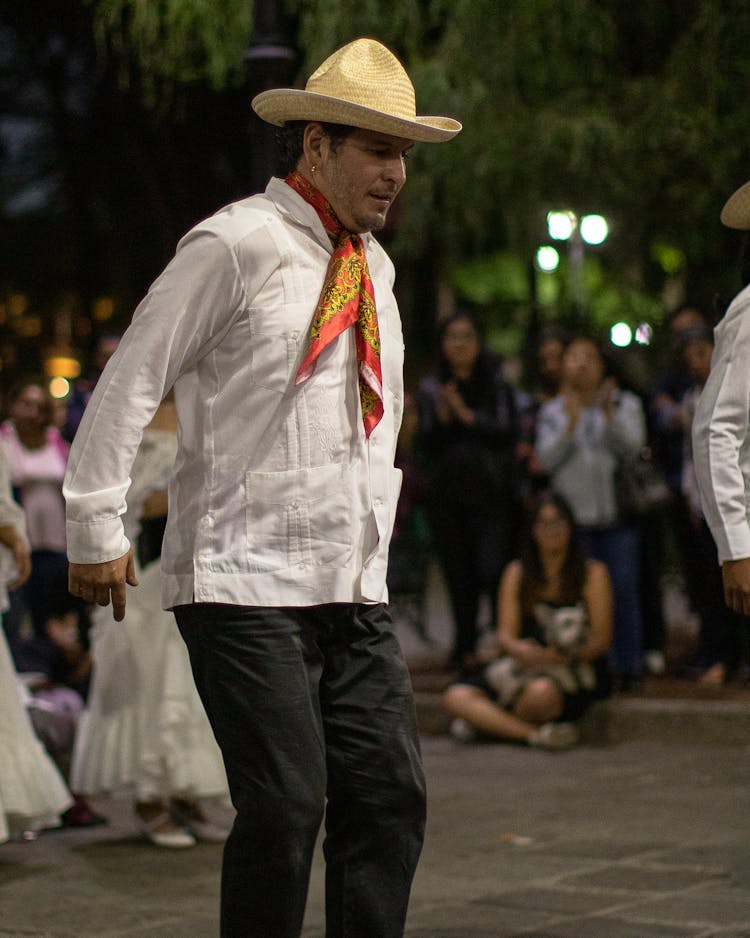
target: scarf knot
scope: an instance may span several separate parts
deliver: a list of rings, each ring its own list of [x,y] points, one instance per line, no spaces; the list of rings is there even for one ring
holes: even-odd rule
[[[294,385],[301,385],[313,375],[321,352],[350,326],[355,325],[355,345],[357,354],[359,394],[365,431],[367,439],[383,416],[382,372],[380,358],[380,339],[373,286],[361,237],[344,228],[327,199],[310,182],[297,172],[293,172],[284,181],[315,209],[333,244],[333,252],[327,268],[324,284],[313,315],[307,349],[296,376]]]

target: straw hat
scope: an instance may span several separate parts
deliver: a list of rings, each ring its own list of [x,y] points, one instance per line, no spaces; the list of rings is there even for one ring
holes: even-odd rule
[[[459,122],[447,117],[417,116],[414,88],[403,66],[389,50],[374,39],[360,38],[333,52],[310,77],[304,90],[284,88],[268,90],[256,96],[251,106],[264,121],[280,126],[289,121],[317,121],[340,124],[379,132],[412,140],[437,142],[450,139],[463,128]]]
[[[720,217],[721,222],[728,227],[741,230],[750,230],[750,182],[747,182],[731,195],[723,207]]]

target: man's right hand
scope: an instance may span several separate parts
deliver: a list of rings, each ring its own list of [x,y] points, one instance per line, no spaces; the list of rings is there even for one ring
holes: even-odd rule
[[[746,615],[750,615],[750,558],[742,558],[742,559],[725,561],[722,565],[722,573],[725,600],[728,606],[737,612]]]
[[[69,591],[89,603],[96,603],[105,607],[112,601],[114,619],[121,622],[124,617],[126,604],[126,585],[137,586],[138,582],[135,573],[133,547],[126,554],[115,560],[89,564],[69,563]]]

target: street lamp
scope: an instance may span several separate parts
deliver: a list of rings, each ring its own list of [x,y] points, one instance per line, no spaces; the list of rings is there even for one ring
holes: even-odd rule
[[[609,230],[608,224],[604,216],[597,214],[590,214],[579,217],[569,210],[547,212],[547,227],[550,238],[567,242],[570,275],[570,293],[576,313],[579,314],[586,306],[586,295],[584,277],[584,244],[595,245],[603,243],[608,236]]]
[[[257,0],[254,9],[254,27],[249,47],[243,55],[247,66],[249,96],[253,97],[262,91],[290,84],[296,65],[297,56],[289,37],[290,27],[289,20],[277,0]],[[250,183],[252,192],[262,192],[269,178],[275,171],[275,128],[259,118],[251,111],[249,116],[251,147]]]

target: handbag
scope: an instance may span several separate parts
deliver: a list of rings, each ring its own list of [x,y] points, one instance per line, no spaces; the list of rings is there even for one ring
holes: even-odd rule
[[[657,513],[666,509],[672,500],[673,496],[665,477],[655,460],[650,447],[644,446],[637,454],[623,458],[620,463],[615,482],[620,516],[624,519],[635,519]]]

